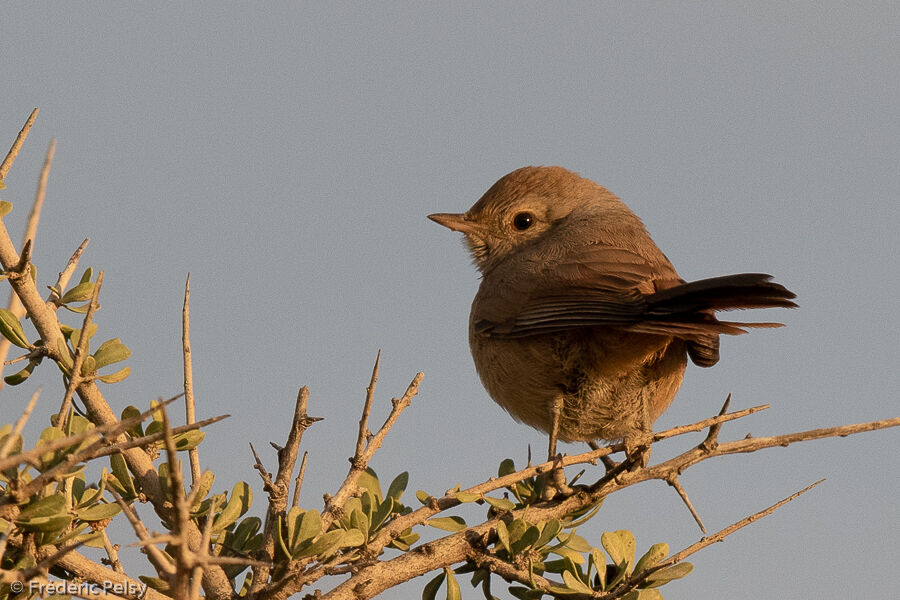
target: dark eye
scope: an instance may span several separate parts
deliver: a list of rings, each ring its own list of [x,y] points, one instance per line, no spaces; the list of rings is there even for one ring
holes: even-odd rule
[[[516,229],[520,231],[523,231],[531,227],[534,221],[534,218],[532,214],[528,212],[520,212],[514,216],[513,220],[513,224]]]

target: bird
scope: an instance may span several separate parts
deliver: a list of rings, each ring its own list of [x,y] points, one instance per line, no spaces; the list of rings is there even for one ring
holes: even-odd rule
[[[744,334],[748,328],[781,327],[782,323],[749,323],[718,320],[716,311],[773,307],[794,308],[796,295],[764,273],[743,273],[686,282],[651,238],[642,221],[611,191],[560,166],[527,166],[501,177],[466,213],[434,213],[427,218],[462,235],[482,279],[471,306],[468,330],[469,345],[477,372],[490,397],[516,420],[549,434],[548,458],[554,460],[557,442],[624,442],[627,455],[645,465],[649,457],[648,437],[653,424],[668,407],[681,386],[688,359],[700,367],[712,367],[719,359],[719,336]]]

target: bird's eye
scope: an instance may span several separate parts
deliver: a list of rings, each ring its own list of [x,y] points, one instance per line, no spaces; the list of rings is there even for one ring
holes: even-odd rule
[[[523,231],[529,228],[533,225],[534,219],[533,215],[528,212],[520,212],[515,215],[513,219],[513,225],[518,231]]]

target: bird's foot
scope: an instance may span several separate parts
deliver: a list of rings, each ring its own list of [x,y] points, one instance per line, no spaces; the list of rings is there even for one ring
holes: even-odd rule
[[[626,437],[624,440],[626,459],[625,460],[628,464],[628,471],[634,471],[646,467],[649,463],[651,451],[651,445],[643,440]]]
[[[551,500],[558,495],[562,495],[562,497],[568,497],[574,493],[574,489],[568,485],[564,470],[561,464],[562,455],[560,453],[551,459],[555,462],[553,469],[545,474],[544,479],[544,484],[541,495],[542,500],[547,501]]]

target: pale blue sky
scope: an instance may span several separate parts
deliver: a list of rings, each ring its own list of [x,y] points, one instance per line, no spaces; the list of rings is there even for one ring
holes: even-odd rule
[[[93,239],[82,263],[106,270],[99,336],[120,337],[133,349],[131,378],[105,391],[114,408],[175,394],[181,387],[180,316],[184,275],[192,273],[194,373],[200,415],[231,413],[234,418],[209,430],[200,461],[218,473],[217,491],[243,478],[259,489],[247,443],[283,442],[298,386],[310,386],[310,414],[326,417],[303,438],[311,455],[301,503],[313,508],[343,480],[375,351],[383,349],[376,420],[420,369],[426,376],[419,394],[372,465],[386,479],[408,468],[411,492],[471,485],[491,475],[505,456],[524,464],[527,446],[544,451],[544,436],[514,422],[488,399],[474,371],[466,343],[467,311],[479,280],[457,236],[424,219],[432,211],[465,211],[499,176],[526,164],[561,164],[607,186],[643,218],[656,241],[687,280],[744,271],[766,271],[799,294],[800,309],[776,314],[789,326],[723,341],[722,360],[713,370],[689,368],[684,386],[658,429],[713,415],[729,392],[736,408],[771,402],[770,410],[723,429],[724,440],[894,417],[898,412],[900,168],[900,7],[895,3],[436,3],[97,3],[7,3],[0,7],[0,145],[7,147],[34,106],[42,112],[0,195],[17,206],[6,220],[17,240],[49,138],[59,139],[35,256],[42,284],[48,284],[84,236]],[[825,476],[828,482],[762,521],[694,557],[695,573],[664,588],[666,598],[880,598],[895,592],[900,486],[895,429],[711,461],[688,471],[683,481],[710,530],[721,528]],[[597,543],[602,530],[630,528],[642,549],[662,540],[674,548],[693,543],[700,533],[672,489],[652,482],[612,497],[583,534]],[[56,369],[44,364],[34,379],[45,384],[44,415],[61,394]],[[12,420],[35,387],[2,390],[3,421]],[[654,459],[688,446],[685,440],[655,447]],[[419,598],[422,578],[391,597]],[[464,597],[481,597],[464,584]]]

